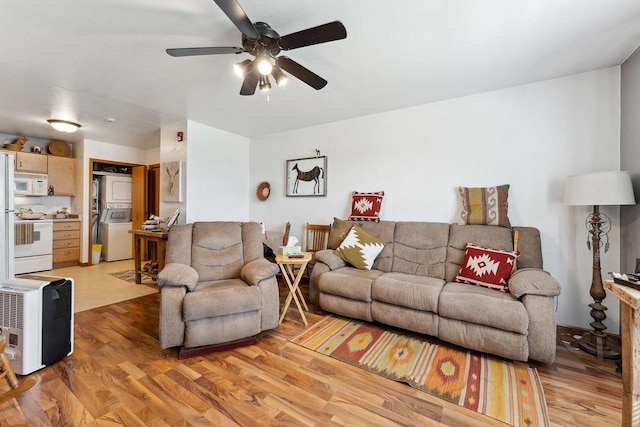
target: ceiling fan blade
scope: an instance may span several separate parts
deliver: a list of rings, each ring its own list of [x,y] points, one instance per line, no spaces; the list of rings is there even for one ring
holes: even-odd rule
[[[281,56],[276,59],[277,65],[289,73],[315,89],[319,90],[326,86],[328,82],[324,79],[296,62],[285,56]]]
[[[256,70],[252,70],[246,74],[240,91],[240,95],[254,95],[259,79],[259,72]]]
[[[332,22],[297,32],[282,36],[278,42],[279,47],[283,50],[289,50],[312,45],[343,39],[347,37],[346,27],[339,21]]]
[[[201,55],[231,54],[239,54],[244,52],[244,49],[240,47],[203,47],[199,48],[180,48],[166,49],[167,54],[174,57],[194,56]]]
[[[249,39],[256,40],[260,38],[260,35],[242,8],[236,0],[214,0],[215,2],[241,32],[243,34]]]

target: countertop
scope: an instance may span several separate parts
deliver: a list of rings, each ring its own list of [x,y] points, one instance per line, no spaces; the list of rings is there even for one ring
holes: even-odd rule
[[[50,219],[54,221],[55,222],[69,222],[80,221],[80,219],[78,215],[67,217],[69,218],[57,218],[56,219],[55,214],[48,214],[42,219]]]

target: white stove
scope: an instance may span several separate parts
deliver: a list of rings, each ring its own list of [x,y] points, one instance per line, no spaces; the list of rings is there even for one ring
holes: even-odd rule
[[[33,219],[35,220],[22,219],[17,215],[15,222],[15,270],[14,274],[20,274],[50,270],[52,269],[53,235],[53,221],[50,219]],[[42,213],[44,215],[44,205],[15,205],[16,212],[24,212],[29,209],[34,214]]]

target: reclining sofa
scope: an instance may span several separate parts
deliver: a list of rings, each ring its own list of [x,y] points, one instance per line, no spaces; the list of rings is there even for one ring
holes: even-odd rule
[[[540,236],[538,229],[527,227],[508,228],[489,225],[464,225],[428,222],[395,222],[387,221],[358,223],[363,230],[386,243],[370,270],[356,269],[333,252],[353,223],[335,219],[329,239],[329,249],[315,253],[317,261],[310,276],[310,299],[326,311],[353,318],[381,323],[432,336],[463,347],[519,361],[536,360],[550,365],[555,359],[556,341],[555,297],[560,294],[560,286],[552,276],[543,270]],[[518,230],[518,248],[517,269],[508,280],[508,293],[471,284],[455,282],[464,258],[467,244],[513,252],[514,247],[513,230]]]

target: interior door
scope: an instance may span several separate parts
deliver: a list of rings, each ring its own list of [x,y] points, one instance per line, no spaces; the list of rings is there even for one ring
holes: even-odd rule
[[[132,229],[137,230],[141,229],[142,223],[146,220],[148,215],[147,208],[147,167],[143,165],[139,166],[134,166],[132,169],[132,189],[131,193],[132,201]],[[146,259],[146,255],[143,250],[142,259]]]
[[[147,210],[149,214],[159,215],[159,200],[160,178],[160,164],[148,165],[147,184]]]

